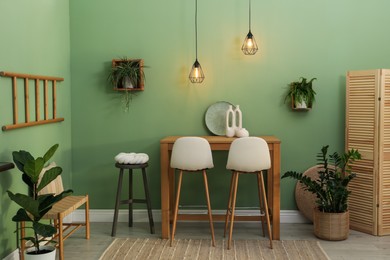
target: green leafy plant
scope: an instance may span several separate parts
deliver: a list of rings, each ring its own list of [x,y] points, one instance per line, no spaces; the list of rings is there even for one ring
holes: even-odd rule
[[[43,157],[34,158],[29,152],[22,150],[12,152],[13,160],[17,167],[22,173],[22,179],[29,189],[29,193],[28,195],[17,193],[15,194],[8,190],[7,193],[11,200],[15,202],[21,207],[12,219],[15,222],[26,222],[25,229],[33,229],[33,236],[24,238],[24,239],[32,242],[35,248],[35,253],[39,254],[41,252],[40,247],[40,242],[45,241],[53,242],[50,238],[57,232],[55,227],[49,224],[41,223],[42,218],[54,205],[65,197],[70,195],[74,192],[71,190],[67,190],[57,195],[55,194],[44,194],[40,195],[39,192],[59,175],[62,173],[62,168],[58,166],[52,168],[46,171],[40,180],[39,176],[44,166],[54,154],[58,147],[58,144],[55,144],[45,153]]]
[[[108,77],[108,80],[112,83],[114,87],[119,88],[126,88],[126,80],[129,80],[133,87],[137,88],[144,77],[145,76],[142,69],[144,66],[140,64],[139,60],[134,60],[128,59],[125,57],[118,62],[116,66],[112,67]]]
[[[116,88],[125,90],[122,96],[122,102],[126,113],[129,109],[133,94],[134,95],[136,93],[130,90],[140,88],[142,83],[145,79],[144,71],[142,70],[147,66],[143,66],[143,63],[138,59],[129,59],[125,57],[115,62],[115,66],[112,67],[108,76],[109,82]]]
[[[350,163],[361,158],[361,154],[356,150],[352,149],[340,155],[336,152],[327,156],[329,145],[322,147],[321,151],[317,156],[318,165],[320,169],[318,173],[318,178],[314,180],[309,177],[294,171],[288,171],[281,177],[283,178],[290,177],[297,180],[304,185],[306,190],[316,195],[317,199],[316,204],[319,210],[323,212],[334,213],[341,213],[348,210],[348,199],[350,192],[347,187],[349,183],[357,174],[352,173]]]
[[[295,103],[301,103],[304,101],[310,108],[315,99],[315,97],[316,93],[313,88],[313,81],[317,79],[315,78],[310,79],[312,80],[307,81],[307,79],[301,76],[300,81],[295,81],[290,83],[289,86],[289,90],[285,98],[285,102],[288,100],[294,100]]]

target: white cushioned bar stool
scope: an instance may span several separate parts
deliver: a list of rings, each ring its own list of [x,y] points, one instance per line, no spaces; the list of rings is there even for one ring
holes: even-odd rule
[[[233,141],[229,150],[227,164],[226,168],[232,171],[232,175],[231,180],[228,204],[225,221],[224,235],[225,237],[228,226],[230,217],[230,228],[227,248],[230,249],[231,245],[233,227],[238,183],[239,174],[257,174],[257,179],[258,193],[260,205],[260,214],[266,218],[267,225],[270,244],[270,248],[272,248],[272,238],[268,208],[263,175],[263,170],[267,170],[271,167],[271,163],[268,145],[264,139],[257,137],[243,137]],[[263,218],[262,216],[262,224],[264,230]]]
[[[176,196],[173,220],[173,224],[170,244],[172,245],[176,229],[176,224],[178,216],[178,211],[180,196],[183,172],[202,172],[203,176],[205,191],[206,196],[212,241],[212,245],[215,246],[214,230],[210,202],[206,170],[214,167],[210,145],[206,139],[199,137],[181,137],[176,140],[173,146],[172,151],[170,167],[179,170],[178,182]]]
[[[146,169],[148,165],[147,161],[150,160],[148,156],[144,154],[136,154],[132,153],[128,154],[122,153],[116,156],[116,161],[115,167],[120,169],[118,183],[114,213],[112,231],[111,236],[115,236],[116,234],[119,207],[122,203],[128,205],[129,212],[128,219],[128,223],[129,227],[133,227],[133,203],[145,203],[147,207],[149,222],[150,230],[151,234],[155,234],[154,223],[152,213],[151,201],[146,173]],[[133,198],[133,170],[135,170],[139,168],[142,172],[143,182],[144,187],[145,199],[137,199]],[[128,199],[124,200],[121,200],[122,185],[124,172],[127,169],[129,173],[129,184]]]

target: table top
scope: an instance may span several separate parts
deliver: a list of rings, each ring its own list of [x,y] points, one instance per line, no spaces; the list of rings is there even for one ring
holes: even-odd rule
[[[8,170],[14,168],[14,164],[10,162],[0,162],[0,172]]]
[[[209,143],[218,144],[216,143],[224,144],[228,144],[230,143],[238,137],[234,137],[216,136],[198,136],[205,138]],[[182,136],[169,136],[160,140],[160,144],[170,144],[175,142],[177,138],[184,137]],[[257,136],[262,138],[268,143],[281,143],[281,142],[277,137],[273,136]]]

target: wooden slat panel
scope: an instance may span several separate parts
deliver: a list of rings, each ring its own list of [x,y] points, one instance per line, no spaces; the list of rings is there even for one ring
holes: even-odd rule
[[[346,149],[358,149],[361,154],[363,159],[356,162],[352,165],[353,172],[357,174],[356,178],[352,180],[349,186],[351,193],[349,201],[350,219],[350,225],[352,229],[372,234],[376,233],[376,197],[374,168],[375,166],[375,154],[376,136],[375,132],[376,114],[376,100],[377,96],[376,89],[378,71],[356,71],[348,72],[347,77],[346,112]]]
[[[40,94],[39,89],[39,80],[37,79],[35,79],[35,109],[36,117],[36,121],[39,121],[40,119],[40,111],[39,92]]]
[[[53,81],[52,86],[53,90],[51,91],[53,91],[52,95],[53,109],[52,107],[53,111],[53,119],[57,118],[56,117],[56,81]]]
[[[28,78],[25,78],[24,81],[24,85],[25,99],[24,97],[25,103],[25,121],[26,123],[30,121],[29,103],[29,83]]]
[[[13,100],[13,123],[16,124],[18,123],[18,107],[17,90],[17,78],[15,77],[12,78]]]
[[[46,80],[44,80],[44,120],[47,120],[48,118],[48,81]]]
[[[379,119],[380,125],[379,129],[380,133],[380,140],[379,163],[379,198],[378,231],[378,235],[386,235],[390,234],[390,70],[382,70],[381,77],[381,82],[382,90],[381,88],[380,117]]]

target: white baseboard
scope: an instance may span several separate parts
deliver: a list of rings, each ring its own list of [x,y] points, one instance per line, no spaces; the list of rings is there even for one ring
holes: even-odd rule
[[[19,250],[17,249],[15,250],[10,254],[4,258],[2,259],[5,260],[19,260]]]
[[[280,223],[308,223],[308,220],[297,210],[281,210],[280,215]],[[112,222],[113,220],[114,210],[98,210],[90,209],[90,222]],[[146,209],[134,209],[133,212],[133,222],[148,222],[148,217]],[[85,210],[77,210],[67,219],[69,223],[70,222],[83,222],[85,218]],[[119,211],[118,218],[118,222],[128,222],[128,210],[123,209]],[[255,215],[259,212],[255,210],[236,210],[236,215]],[[161,222],[161,210],[152,210],[153,220],[156,222]],[[208,213],[203,210],[183,210],[179,212],[184,212],[190,214],[195,214]],[[227,212],[224,210],[213,210],[213,214],[224,214]]]

